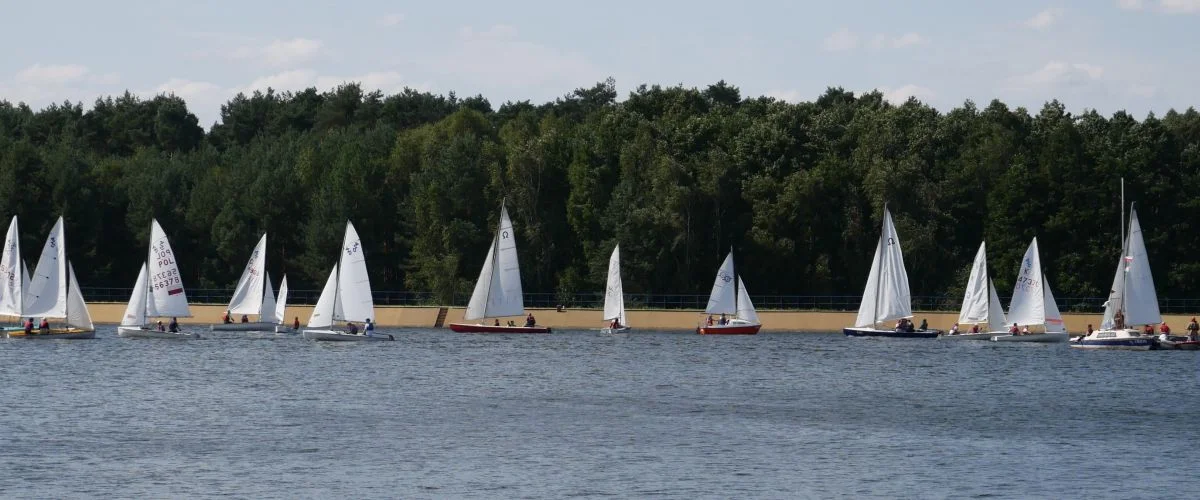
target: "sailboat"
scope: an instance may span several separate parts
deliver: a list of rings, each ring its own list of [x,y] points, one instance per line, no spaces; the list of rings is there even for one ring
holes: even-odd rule
[[[607,277],[603,315],[603,320],[609,323],[601,329],[601,333],[623,333],[631,330],[627,322],[624,303],[623,286],[620,271],[619,245],[616,245],[610,257]]]
[[[1004,342],[1041,342],[1045,343],[1064,342],[1069,341],[1069,334],[1065,331],[1063,320],[1042,269],[1036,236],[1024,255],[1010,304],[1007,322],[1011,322],[1015,326],[1042,326],[1044,331],[1025,334],[1007,333],[991,337],[991,341]]]
[[[359,237],[353,225],[348,220],[338,262],[333,268],[308,322],[308,328],[302,331],[304,339],[323,341],[366,341],[395,340],[391,334],[381,334],[366,330],[365,326],[375,317],[372,293],[365,261],[365,254]],[[351,323],[362,323],[364,328],[353,333],[331,329],[336,321]]]
[[[275,304],[275,310],[273,315],[275,323],[274,331],[277,333],[298,333],[298,328],[289,327],[285,324],[286,318],[286,303],[288,292],[287,276],[284,274]]]
[[[476,324],[462,323],[452,323],[448,326],[455,332],[470,333],[551,333],[550,327],[532,325],[520,326],[507,326],[500,323],[499,318],[525,315],[519,265],[513,228],[504,202],[502,202],[500,221],[464,315],[464,321],[482,320],[488,318],[494,318],[494,325],[486,325],[482,321]]]
[[[950,332],[937,335],[937,339],[965,340],[989,340],[992,336],[1005,333],[1001,329],[1005,327],[1005,319],[1003,310],[993,282],[988,275],[985,246],[982,241],[972,266],[957,325],[960,330],[967,325],[976,325],[973,330],[978,330],[977,326],[983,324],[984,332]]]
[[[24,329],[8,331],[8,337],[13,338],[81,339],[95,338],[95,331],[70,265],[65,256],[64,220],[60,216],[47,239],[34,274],[28,285],[23,287],[21,308],[23,315],[30,318],[59,319],[65,320],[66,327],[54,327],[44,330],[32,329],[28,335]],[[13,246],[14,253],[19,252],[19,244]]]
[[[1131,205],[1128,233],[1123,240],[1123,247],[1108,300],[1105,304],[1105,311],[1100,330],[1095,331],[1072,343],[1070,347],[1097,349],[1149,350],[1155,343],[1152,337],[1143,335],[1136,329],[1128,328],[1129,325],[1154,325],[1162,322],[1142,231],[1135,207]]]
[[[843,328],[843,333],[848,336],[863,337],[936,338],[942,331],[934,329],[916,329],[909,331],[902,329],[877,329],[878,323],[912,317],[910,290],[900,242],[890,212],[885,204],[883,211],[882,229],[854,327]]]
[[[735,273],[732,249],[718,270],[705,312],[711,320],[713,314],[720,314],[723,321],[708,321],[697,327],[697,334],[733,334],[752,335],[757,333],[762,327],[741,277]]]
[[[176,260],[166,235],[156,220],[152,220],[149,248],[146,262],[142,265],[130,299],[117,331],[119,336],[130,338],[187,339],[200,339],[200,334],[192,332],[173,332],[164,326],[161,319],[156,327],[151,327],[150,321],[155,318],[165,318],[192,317]]]
[[[273,331],[276,324],[273,320],[275,305],[274,293],[271,287],[269,274],[265,273],[266,234],[263,234],[254,249],[239,279],[226,312],[229,322],[210,325],[210,331]],[[236,322],[235,316],[259,315],[259,321]]]

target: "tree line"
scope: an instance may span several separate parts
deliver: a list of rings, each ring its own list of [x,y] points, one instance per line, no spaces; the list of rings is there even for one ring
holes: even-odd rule
[[[268,232],[268,271],[276,278],[287,272],[292,289],[319,289],[338,254],[345,220],[353,221],[364,244],[374,289],[428,291],[441,303],[463,302],[473,287],[505,199],[515,227],[525,291],[568,294],[602,290],[609,253],[620,242],[625,290],[632,293],[706,293],[725,252],[734,249],[739,271],[753,294],[850,295],[861,293],[875,248],[885,201],[895,217],[914,295],[961,296],[976,247],[986,239],[991,272],[1001,293],[1012,288],[1019,260],[1032,237],[1037,236],[1047,277],[1058,296],[1106,297],[1120,246],[1119,178],[1125,178],[1127,199],[1136,201],[1160,297],[1192,297],[1200,270],[1195,232],[1200,189],[1200,115],[1193,108],[1138,119],[1125,112],[1072,114],[1056,100],[1034,113],[995,100],[982,108],[971,102],[943,113],[914,99],[894,106],[877,91],[859,95],[833,87],[811,102],[789,103],[766,97],[746,97],[724,80],[703,88],[640,86],[619,101],[612,78],[546,103],[507,102],[496,108],[483,96],[463,98],[408,89],[390,96],[349,83],[333,89],[239,94],[221,107],[220,120],[206,132],[181,98],[170,94],[143,99],[131,94],[97,99],[89,109],[68,101],[38,110],[0,100],[0,213],[20,216],[25,257],[33,260],[57,215],[65,216],[68,252],[83,286],[130,287],[144,258],[151,217],[158,219],[170,238],[188,287],[233,287],[260,233]]]

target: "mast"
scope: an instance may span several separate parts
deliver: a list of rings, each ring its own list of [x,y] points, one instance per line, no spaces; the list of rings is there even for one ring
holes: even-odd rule
[[[335,290],[333,308],[331,315],[331,329],[333,324],[332,314],[336,314],[338,298],[340,294],[340,270],[342,261],[344,257],[346,248],[345,234],[344,232],[343,247],[339,253],[339,257],[338,261],[335,265]],[[350,223],[348,220],[347,225],[347,230]],[[344,317],[342,321],[346,321]]]
[[[886,265],[887,259],[883,257],[884,245],[884,239],[886,235],[887,202],[884,203],[884,216],[882,220],[880,237],[877,248],[877,253],[880,259],[880,265],[877,269],[875,297],[873,303],[874,310],[872,316],[873,323],[872,324],[873,328],[878,325],[878,308],[881,285],[879,279],[883,274],[883,266]]]
[[[731,245],[730,256],[731,254],[731,262],[733,265],[734,305],[734,310],[733,315],[737,319],[739,310],[738,306],[739,293],[739,276],[737,271],[736,260],[733,256],[733,245]]]
[[[487,306],[490,301],[490,292],[492,288],[492,282],[493,276],[497,274],[497,270],[499,254],[499,235],[502,228],[506,202],[506,198],[502,198],[502,205],[501,218],[498,222],[497,230],[494,234],[491,254],[492,258],[492,276],[489,276],[489,285],[485,293],[484,302],[484,315],[480,319],[482,320],[487,318]]]
[[[152,291],[150,287],[150,274],[149,263],[153,257],[153,232],[154,220],[152,217],[152,224],[149,236],[147,259],[143,266],[146,268],[146,293],[150,295],[144,302],[143,310],[143,314],[145,325],[149,325],[150,318],[148,314],[149,310],[149,302],[152,298]]]

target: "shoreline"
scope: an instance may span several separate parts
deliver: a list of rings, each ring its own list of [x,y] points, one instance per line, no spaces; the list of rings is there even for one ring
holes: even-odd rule
[[[763,331],[782,332],[840,332],[842,328],[853,324],[858,314],[854,311],[784,311],[766,310],[758,312]],[[627,310],[627,320],[635,330],[693,330],[706,316],[699,310]],[[376,325],[385,328],[433,328],[442,308],[427,306],[376,306]],[[526,308],[527,313],[533,313],[539,324],[557,329],[599,329],[607,324],[601,320],[601,309],[567,309],[559,313],[553,308]],[[179,318],[180,324],[203,325],[218,323],[227,306],[223,304],[191,304],[192,318]],[[118,325],[126,307],[126,303],[89,303],[88,308],[94,323],[101,325]],[[1102,312],[1090,313],[1063,313],[1063,319],[1068,332],[1077,333],[1084,332],[1089,323],[1098,328],[1102,318]],[[915,311],[913,320],[918,323],[923,319],[928,320],[930,327],[947,330],[957,321],[958,312],[930,311]],[[299,318],[302,326],[306,324],[313,306],[309,305],[287,306],[286,318]],[[1173,327],[1173,332],[1182,332],[1193,314],[1162,315],[1165,322]],[[465,307],[449,307],[442,327],[452,322],[462,322]],[[522,324],[523,318],[513,317],[508,318]]]

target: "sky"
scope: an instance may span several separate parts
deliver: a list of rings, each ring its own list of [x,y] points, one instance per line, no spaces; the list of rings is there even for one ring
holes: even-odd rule
[[[507,101],[546,102],[613,76],[621,99],[640,84],[703,87],[721,80],[740,88],[744,97],[765,95],[794,102],[813,100],[831,86],[859,92],[877,89],[895,103],[913,96],[945,112],[971,100],[982,106],[995,99],[1036,111],[1048,100],[1059,99],[1074,113],[1093,108],[1106,115],[1123,109],[1138,117],[1196,105],[1200,89],[1200,0],[980,1],[962,0],[842,1],[592,1],[414,2],[392,1],[112,1],[0,0],[0,99],[40,108],[55,102],[81,102],[87,108],[97,97],[132,92],[146,98],[169,92],[184,98],[206,129],[219,120],[220,106],[238,93],[257,89],[298,90],[314,86],[323,91],[352,80],[390,95],[406,87],[437,93],[482,94],[496,107]]]

